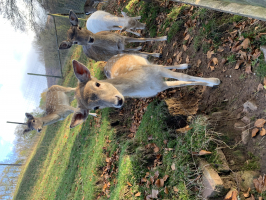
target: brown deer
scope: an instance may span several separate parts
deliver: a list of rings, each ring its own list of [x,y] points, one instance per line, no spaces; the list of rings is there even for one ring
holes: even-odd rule
[[[217,78],[203,78],[191,76],[182,73],[174,72],[168,69],[187,69],[189,64],[183,64],[175,66],[164,66],[152,64],[146,59],[140,56],[131,54],[121,54],[112,57],[107,63],[104,68],[104,70],[107,80],[98,80],[90,75],[90,71],[81,63],[75,60],[72,61],[75,75],[79,81],[79,83],[76,89],[76,97],[81,109],[86,110],[95,109],[101,109],[107,107],[121,108],[124,103],[124,97],[143,98],[153,97],[160,92],[170,88],[172,88],[193,85],[201,85],[213,87],[220,84],[220,80]],[[176,79],[179,81],[164,81],[163,77]],[[77,118],[85,120],[87,116],[80,114]],[[75,124],[70,124],[72,128]],[[76,119],[72,119],[73,123]],[[76,117],[74,113],[73,118]],[[82,112],[86,114],[87,112]]]
[[[75,92],[76,88],[72,88],[68,87],[68,88],[57,85],[54,85],[49,88],[46,95],[46,116],[42,117],[35,117],[28,113],[25,114],[28,119],[26,125],[29,127],[22,132],[25,133],[32,130],[37,130],[35,131],[41,132],[43,128],[43,126],[49,125],[55,123],[60,120],[64,120],[68,115],[74,112],[75,112],[77,116],[80,112],[83,116],[84,114],[88,115],[89,114],[95,116],[97,115],[93,113],[82,113],[88,111],[78,108],[74,108],[70,105],[70,101],[73,100],[73,95],[70,94]]]
[[[125,48],[125,44],[132,42],[160,41],[168,40],[166,36],[155,38],[133,38],[125,36],[120,35],[115,33],[104,31],[99,32],[95,34],[85,28],[81,28],[78,24],[78,19],[76,15],[72,10],[69,14],[69,18],[71,26],[67,33],[68,37],[66,41],[64,41],[59,45],[59,49],[66,49],[70,48],[74,44],[83,45],[83,51],[88,57],[93,59],[97,61],[101,60],[102,61],[107,61],[113,56],[118,54],[132,52],[141,54],[145,56],[151,55],[152,56],[158,57],[161,55],[158,53],[152,53],[138,52],[142,47],[130,48]]]

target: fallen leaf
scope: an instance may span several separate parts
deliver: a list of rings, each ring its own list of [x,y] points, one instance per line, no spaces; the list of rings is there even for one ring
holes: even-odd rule
[[[187,46],[185,45],[183,45],[184,52],[185,51],[187,50]]]
[[[236,70],[239,69],[240,65],[245,62],[243,61],[245,60],[238,60],[235,67]]]
[[[160,179],[160,187],[163,187],[164,185],[164,179]]]
[[[226,58],[222,58],[221,64],[224,65],[227,61],[227,59]]]
[[[201,61],[199,58],[197,62],[197,67],[200,67]]]
[[[259,49],[256,49],[252,56],[253,60],[257,59],[261,54],[261,50],[260,52]]]
[[[157,179],[155,182],[155,186],[159,188],[160,186],[160,179]]]
[[[188,33],[185,38],[184,39],[184,40],[188,40],[190,37],[190,35]]]
[[[205,150],[201,150],[198,154],[199,155],[208,155],[213,153]]]
[[[224,200],[238,200],[237,195],[238,197],[238,192],[235,190],[230,190],[225,197]]]
[[[252,73],[251,68],[251,64],[246,64],[245,73],[250,74]]]
[[[154,179],[157,179],[159,175],[159,171],[157,170],[154,175]]]
[[[232,52],[237,52],[243,47],[240,45],[234,45],[231,49]]]
[[[264,124],[266,121],[265,119],[260,119],[256,120],[256,122],[254,124],[255,127],[262,128]]]
[[[230,35],[233,39],[237,34],[237,30],[236,30],[232,32],[230,32]]]
[[[207,53],[207,57],[209,60],[214,53],[214,51],[209,50]]]
[[[142,178],[141,181],[142,182],[147,182],[147,179],[146,178]]]
[[[168,140],[165,140],[163,141],[165,145],[168,143]]]
[[[263,200],[262,196],[261,198],[260,196],[258,200]]]
[[[168,188],[165,186],[164,192],[167,194],[169,193]]]
[[[152,193],[151,197],[154,198],[159,198],[157,196],[159,192],[157,191],[159,190],[152,189]]]
[[[150,181],[147,181],[146,185],[147,189],[148,187],[149,189]]]
[[[218,65],[218,59],[214,57],[212,60],[214,64],[214,65]]]
[[[152,176],[150,176],[150,181],[152,185],[154,181],[154,177]]]
[[[186,59],[186,63],[189,63],[190,59],[189,61],[189,56],[187,55]]]
[[[265,191],[266,189],[266,182],[265,178],[266,180],[266,176],[264,173],[263,178],[260,174],[260,177],[258,179],[254,179],[253,181],[255,188],[258,193],[261,193]]]
[[[137,197],[141,195],[141,192],[139,192],[134,195]]]
[[[164,182],[165,181],[167,180],[169,176],[167,175],[166,174],[163,178]]]
[[[182,61],[182,58],[181,58],[183,52],[179,52],[176,58],[178,62],[180,59],[180,57]]]
[[[131,185],[128,181],[127,184],[128,185],[131,187],[132,185],[132,183]]]
[[[243,193],[244,197],[246,197],[246,198],[250,196],[249,191],[250,193],[250,188],[247,189],[249,190],[245,193]]]
[[[263,127],[260,132],[261,137],[262,136],[266,135],[266,131]]]
[[[257,88],[257,91],[263,90],[263,88],[264,88],[262,84],[260,83]]]
[[[238,39],[239,41],[244,40],[244,37],[241,35]]]
[[[159,147],[156,146],[154,149],[155,154],[156,153],[159,152]]]
[[[258,128],[254,128],[252,131],[252,137],[255,137],[256,135],[259,130]]]
[[[174,192],[178,192],[179,190],[175,185],[173,188]]]
[[[241,47],[242,45],[243,49],[247,49],[248,48],[250,44],[250,41],[247,37],[241,44]]]
[[[256,36],[256,40],[259,40],[262,35],[266,35],[266,33],[258,33],[260,34]]]
[[[111,158],[108,158],[107,156],[106,161],[107,163],[111,161]]]
[[[223,46],[218,46],[220,47],[216,50],[219,52],[223,52],[224,50]]]
[[[174,162],[171,166],[171,169],[174,170],[175,170],[175,164]]]
[[[210,66],[212,72],[213,70],[214,72],[215,68],[214,66]]]
[[[247,60],[247,56],[246,52],[240,50],[238,53],[239,55],[240,53],[240,59],[243,60]]]

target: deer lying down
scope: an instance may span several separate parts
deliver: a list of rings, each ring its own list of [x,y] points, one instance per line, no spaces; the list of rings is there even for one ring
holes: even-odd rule
[[[75,60],[73,60],[73,66],[75,75],[79,81],[79,83],[76,89],[76,97],[81,109],[87,110],[88,109],[99,109],[107,107],[121,108],[124,103],[124,97],[141,98],[145,98],[152,97],[165,90],[171,88],[193,85],[203,85],[212,87],[220,84],[220,80],[216,78],[203,78],[191,76],[181,73],[174,72],[168,69],[188,69],[188,64],[183,64],[175,66],[162,66],[149,63],[147,59],[137,55],[121,54],[111,58],[107,63],[104,69],[105,74],[108,79],[106,80],[98,80],[90,75],[90,71],[82,64]],[[163,77],[176,79],[178,81],[164,81]],[[85,115],[79,117],[85,120],[87,116]]]
[[[88,30],[78,26],[78,19],[74,12],[70,10],[69,18],[71,26],[67,33],[68,37],[66,41],[64,41],[60,44],[59,49],[66,49],[71,48],[72,44],[76,44],[83,45],[83,50],[86,55],[90,58],[95,59],[95,57],[98,62],[100,57],[102,61],[108,61],[112,56],[123,53],[127,53],[131,52],[140,53],[138,52],[142,47],[130,48],[125,48],[125,44],[132,42],[160,41],[164,41],[167,40],[167,36],[155,38],[133,38],[125,36],[120,35],[115,33],[103,31],[95,34]],[[161,55],[158,53],[152,53],[140,52],[144,55],[149,55],[158,57]],[[90,52],[94,55],[91,57]]]
[[[84,5],[84,12],[86,15],[90,15],[90,14],[95,12],[96,10],[97,12],[97,8],[96,8],[99,2],[100,3],[105,3],[108,1],[100,0],[87,0]]]
[[[70,104],[70,100],[73,100],[73,94],[71,97],[71,91],[72,93],[77,89],[75,88],[69,88],[71,87],[66,88],[58,85],[54,85],[49,88],[46,95],[46,116],[42,117],[35,117],[28,113],[25,114],[28,119],[27,123],[25,124],[29,127],[22,132],[25,133],[34,129],[35,130],[41,133],[43,126],[49,125],[55,123],[60,120],[64,120],[68,115],[74,112],[76,113],[83,112],[87,112],[87,110],[82,110],[79,108],[73,108]],[[95,115],[94,113],[82,113],[84,116],[84,114],[88,115],[88,114],[96,116]],[[73,123],[75,122],[70,122]]]
[[[116,30],[126,31],[134,34],[140,36],[140,34],[136,32],[131,31],[130,29],[143,29],[145,28],[145,24],[139,22],[137,19],[141,19],[141,16],[133,17],[128,17],[125,12],[121,12],[123,16],[124,17],[118,17],[104,11],[96,11],[91,15],[87,21],[86,25],[87,29],[93,33],[95,33],[103,31]],[[122,28],[118,27],[121,26]]]

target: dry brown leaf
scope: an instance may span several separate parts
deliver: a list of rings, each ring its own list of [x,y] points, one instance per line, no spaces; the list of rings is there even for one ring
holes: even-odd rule
[[[157,179],[159,175],[159,171],[157,170],[154,175],[154,179]]]
[[[209,50],[207,53],[207,57],[209,60],[214,53],[214,51]]]
[[[219,52],[223,52],[224,51],[224,47],[222,46],[218,46],[220,47],[216,50]]]
[[[157,179],[155,182],[155,186],[159,188],[160,186],[160,179]]]
[[[257,91],[263,90],[264,88],[262,84],[260,83],[257,88]]]
[[[174,170],[175,170],[175,164],[174,162],[171,166],[171,169]]]
[[[165,181],[167,180],[169,176],[167,175],[166,174],[163,178],[164,182]]]
[[[185,51],[187,50],[187,46],[185,45],[183,45],[184,52]]]
[[[260,132],[261,137],[262,136],[266,135],[266,131],[263,127]]]
[[[260,34],[256,36],[256,40],[259,40],[261,36],[262,35],[266,35],[266,33],[258,33]]]
[[[232,52],[237,52],[243,47],[240,45],[234,45],[231,49]]]
[[[198,154],[199,155],[208,155],[213,153],[205,150],[201,150]]]
[[[111,161],[111,158],[108,158],[107,156],[106,161],[107,163]]]
[[[237,53],[240,54],[240,59],[243,60],[247,60],[247,56],[246,52],[245,52],[241,50]]]
[[[250,193],[250,188],[247,189],[249,190],[245,193],[243,193],[244,197],[246,198],[250,196],[249,191]]]
[[[150,176],[150,181],[152,185],[154,181],[154,177],[152,176]]]
[[[232,32],[230,32],[230,35],[233,39],[237,34],[237,30],[236,30]]]
[[[238,192],[235,190],[230,190],[225,197],[224,200],[238,200],[237,195],[238,197]]]
[[[266,176],[264,173],[263,178],[260,174],[260,177],[258,179],[254,179],[253,181],[255,188],[258,193],[262,193],[262,192],[266,191]]]
[[[258,128],[254,128],[252,131],[252,137],[255,137],[259,130]]]
[[[186,63],[189,63],[190,59],[189,61],[189,56],[187,55],[186,59]]]
[[[197,62],[197,67],[200,67],[201,61],[199,58]]]
[[[141,181],[142,182],[147,182],[147,179],[146,178],[142,178]]]
[[[218,59],[214,57],[212,60],[214,64],[214,65],[218,65]]]
[[[168,188],[165,186],[164,192],[167,194],[169,193]]]
[[[251,64],[246,64],[245,73],[250,74],[252,73],[251,68]]]
[[[244,40],[244,37],[241,35],[238,39],[239,41]]]
[[[159,147],[156,146],[154,149],[155,154],[156,153],[159,152]]]
[[[250,44],[250,41],[247,37],[241,44],[241,47],[242,45],[243,49],[247,49],[248,48]]]
[[[141,192],[139,192],[135,194],[136,197],[141,196]]]
[[[184,52],[179,52],[176,58],[178,62],[180,59],[181,58],[182,59],[181,55],[182,57],[182,53]]]
[[[263,127],[263,126],[266,121],[265,119],[260,119],[256,120],[256,122],[254,124],[254,126],[259,128]]]
[[[213,70],[214,72],[215,68],[214,66],[210,66],[212,72]]]
[[[175,185],[173,188],[174,192],[178,192],[179,190]]]
[[[150,184],[150,181],[147,181],[146,183],[146,187],[149,188]]]
[[[184,39],[184,40],[188,40],[190,37],[190,35],[188,33],[185,38]]]
[[[157,191],[159,190],[152,189],[152,193],[151,197],[154,198],[159,198],[157,196],[159,192]]]
[[[257,59],[261,54],[261,51],[258,49],[256,49],[252,56],[253,60]]]
[[[227,59],[226,58],[222,58],[221,64],[224,65],[227,61]]]
[[[245,62],[243,61],[245,60],[238,60],[236,64],[235,69],[239,69],[240,65]]]
[[[261,198],[260,196],[258,200],[263,200],[262,196]]]
[[[127,185],[131,187],[132,185],[132,183],[131,185],[128,181],[127,184]]]

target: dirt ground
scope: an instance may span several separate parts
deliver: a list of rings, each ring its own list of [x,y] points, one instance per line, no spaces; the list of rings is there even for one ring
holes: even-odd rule
[[[178,62],[177,57],[178,52],[183,52],[182,56],[182,63],[185,63],[188,55],[191,68],[186,70],[181,70],[181,72],[194,76],[207,77],[215,77],[221,79],[221,85],[214,87],[196,86],[183,88],[171,89],[164,93],[158,95],[157,97],[165,99],[176,99],[171,103],[175,104],[177,101],[181,101],[187,116],[195,116],[194,109],[190,110],[190,105],[197,106],[197,114],[204,114],[210,116],[211,122],[211,126],[213,130],[224,135],[224,141],[226,145],[221,145],[231,170],[236,171],[243,170],[243,166],[253,159],[254,156],[259,158],[258,167],[261,174],[266,174],[266,149],[264,143],[264,137],[258,135],[252,139],[251,133],[255,120],[261,118],[265,118],[266,106],[266,94],[265,89],[258,91],[258,85],[264,81],[256,75],[254,67],[251,74],[245,73],[245,66],[240,66],[240,69],[235,69],[236,63],[228,63],[222,64],[221,60],[228,57],[232,53],[229,47],[225,47],[222,52],[215,51],[212,57],[216,57],[219,62],[213,71],[208,66],[209,60],[201,48],[196,51],[192,44],[188,45],[186,51],[183,50],[185,26],[178,32],[177,32],[170,42],[153,43],[151,42],[143,45],[143,51],[154,52],[162,52],[162,58],[155,58],[151,59],[153,63],[168,65],[173,65]],[[257,106],[257,110],[253,111],[243,112],[243,104],[248,101],[253,101]],[[250,119],[250,123],[244,124],[242,129],[234,127],[236,122],[240,122],[245,115]],[[234,25],[225,25],[223,35],[224,39],[230,36],[230,30],[234,30]],[[248,144],[242,144],[241,135],[242,131],[249,129]],[[112,12],[116,12],[116,0],[111,0],[106,10]],[[130,99],[131,105],[123,110],[130,113],[130,107],[134,102]],[[141,36],[149,37],[148,31],[143,31]],[[266,27],[265,22],[257,22],[262,27]],[[197,65],[198,60],[202,60],[199,68]],[[198,30],[194,28],[194,34],[197,35]],[[189,16],[184,16],[185,20],[188,20]],[[127,130],[121,130],[121,134],[125,132]],[[222,14],[216,11],[217,15]],[[175,2],[172,6],[177,4]],[[174,114],[174,108],[172,113]]]

